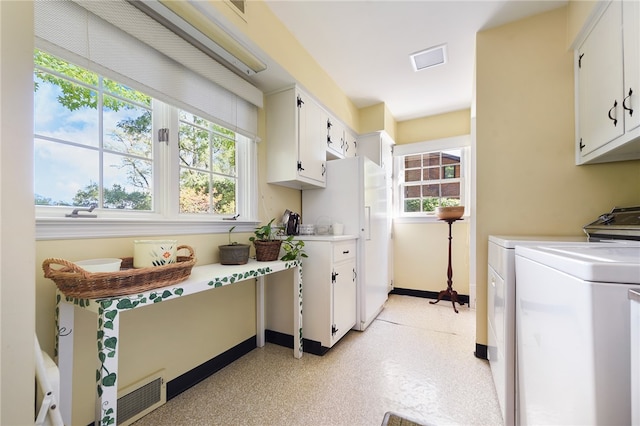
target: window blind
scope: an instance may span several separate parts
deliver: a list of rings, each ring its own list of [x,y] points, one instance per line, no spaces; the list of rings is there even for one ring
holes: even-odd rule
[[[124,0],[75,2],[38,0],[35,4],[35,34],[38,47],[135,88],[161,100],[200,115],[221,125],[251,138],[255,138],[257,134],[257,108],[262,107],[263,95],[261,91],[183,39]]]

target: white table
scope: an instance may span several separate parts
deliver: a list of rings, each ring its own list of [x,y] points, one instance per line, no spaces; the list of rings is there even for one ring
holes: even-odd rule
[[[190,277],[181,283],[133,295],[106,298],[86,299],[66,296],[58,291],[57,328],[56,340],[61,389],[60,406],[65,425],[71,425],[74,322],[74,312],[77,307],[97,313],[97,353],[100,366],[97,372],[96,425],[116,425],[117,413],[119,320],[121,312],[154,305],[165,300],[183,297],[250,279],[256,279],[256,319],[257,347],[263,347],[265,342],[264,276],[289,269],[293,269],[293,329],[299,331],[297,340],[294,336],[294,358],[301,358],[303,352],[302,339],[302,269],[300,261],[283,261],[261,262],[250,259],[246,265],[229,265],[213,264],[193,267]]]

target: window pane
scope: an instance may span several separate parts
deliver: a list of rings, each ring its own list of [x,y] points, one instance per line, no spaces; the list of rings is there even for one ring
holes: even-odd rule
[[[213,209],[215,214],[234,214],[236,211],[235,199],[236,189],[236,183],[234,179],[232,179],[221,177],[215,177],[213,183],[213,191],[212,195],[213,199]]]
[[[103,109],[104,147],[106,149],[135,155],[147,158],[152,158],[152,128],[151,111],[119,100],[108,96],[104,96],[105,101]]]
[[[421,195],[421,187],[416,185],[413,185],[409,186],[405,186],[405,198],[409,198],[420,197]]]
[[[206,129],[181,122],[179,134],[179,142],[180,166],[186,166],[208,171],[210,164],[210,154],[209,133]]]
[[[209,174],[187,169],[181,170],[180,185],[180,199],[179,201],[181,213],[209,213],[211,204],[209,192]]]
[[[409,156],[405,156],[405,168],[412,168],[421,167],[421,155],[407,155]]]
[[[34,139],[34,167],[35,173],[34,180],[35,204],[54,206],[60,205],[71,206],[87,206],[98,202],[97,193],[97,183],[99,179],[99,156],[97,150],[87,149],[51,142],[40,139]]]
[[[423,176],[424,174],[423,180],[439,180],[440,178],[440,168],[438,167],[431,167],[429,168],[423,169]]]
[[[434,166],[440,165],[440,155],[439,151],[434,153],[428,153],[423,155],[423,167]]]
[[[106,78],[103,78],[102,82],[104,91],[134,103],[151,108],[151,104],[152,98],[142,93],[125,85]],[[108,102],[104,103],[109,106]]]
[[[152,210],[152,197],[151,193],[152,177],[152,162],[130,157],[112,154],[104,154],[104,199],[102,207],[107,208],[138,210]]]
[[[405,200],[404,205],[404,211],[407,212],[420,212],[420,200],[418,199],[412,199],[408,200]]]
[[[236,172],[236,158],[235,141],[232,139],[218,135],[213,135],[212,152],[212,171],[217,173],[224,174],[231,176],[235,176]]]
[[[423,185],[422,188],[422,196],[425,197],[439,197],[440,195],[440,186],[439,184],[435,184],[433,185]]]
[[[423,199],[423,211],[426,212],[434,212],[435,208],[439,206],[439,200],[441,200],[437,197],[430,197]]]
[[[34,131],[36,135],[50,137],[63,141],[97,147],[99,142],[99,126],[98,113],[96,109],[97,101],[97,96],[96,92],[63,79],[41,72],[36,72],[35,80],[34,107]]]
[[[453,198],[459,198],[460,196],[460,185],[459,181],[454,183],[445,183],[441,185],[441,195],[442,197]]]
[[[419,169],[416,169],[412,170],[406,170],[405,173],[405,182],[420,182],[421,180],[421,170]]]

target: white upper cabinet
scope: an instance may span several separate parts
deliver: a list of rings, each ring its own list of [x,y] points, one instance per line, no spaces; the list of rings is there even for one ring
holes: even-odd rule
[[[355,156],[356,150],[355,142],[356,138],[355,133],[348,129],[345,124],[341,122],[329,113],[326,113],[327,117],[327,159],[335,159],[351,157]]]
[[[271,94],[266,97],[267,159],[267,182],[298,189],[325,187],[326,163],[326,119],[324,111],[316,101],[296,86],[288,89]]]
[[[391,137],[384,131],[379,131],[359,136],[357,141],[358,149],[358,155],[366,156],[384,169],[389,173],[391,173],[393,162],[393,147],[395,143]]]
[[[597,8],[600,12],[599,17],[590,23],[592,27],[575,53],[576,94],[576,163],[580,164],[628,160],[640,158],[640,45],[640,7],[637,1],[615,1],[601,2]]]

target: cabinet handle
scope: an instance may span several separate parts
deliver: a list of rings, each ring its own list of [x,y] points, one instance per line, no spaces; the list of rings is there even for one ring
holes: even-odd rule
[[[608,114],[608,118],[613,121],[614,128],[617,124],[617,118],[613,117],[612,116],[612,111],[615,113],[617,109],[617,100],[615,100],[613,106],[609,111]]]
[[[305,170],[302,166],[302,162],[300,161],[298,161],[297,168],[298,171],[302,171]]]
[[[324,176],[326,172],[326,168],[324,162],[322,165],[322,176]]]
[[[327,144],[328,146],[332,144],[333,143],[329,134],[327,136]]]
[[[623,103],[622,105],[624,110],[625,110],[629,111],[629,115],[632,116],[633,112],[633,110],[631,107],[631,99],[630,99],[633,93],[632,89],[630,87],[629,91],[628,96],[623,99]],[[626,106],[626,102],[628,98],[629,100],[629,107]]]
[[[348,254],[349,252],[349,250],[345,250],[347,251],[343,251],[343,254]]]
[[[585,147],[585,145],[583,143],[582,138],[580,138],[579,147],[580,151],[582,152],[582,151]]]

